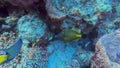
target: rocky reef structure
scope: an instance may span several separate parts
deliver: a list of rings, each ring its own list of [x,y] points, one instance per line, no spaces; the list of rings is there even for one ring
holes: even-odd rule
[[[98,42],[96,46],[96,48],[94,56],[93,56],[91,61],[92,63],[91,68],[109,68],[109,63],[110,65],[109,61],[110,62],[108,57],[104,48],[104,46],[103,46]]]
[[[120,39],[119,38],[120,34],[119,36],[120,32],[118,29],[115,33],[105,35],[99,39],[98,44],[97,42],[95,53],[93,57],[92,56],[92,61],[93,63],[91,68],[119,68],[120,67],[119,52],[120,47],[118,46],[120,46],[119,43]]]
[[[0,48],[5,48],[15,41],[15,39],[19,37],[23,40],[23,44],[20,52],[18,56],[16,56],[13,60],[8,63],[1,65],[0,66],[2,68],[9,68],[7,67],[14,68],[91,68],[120,68],[120,53],[119,40],[120,40],[119,36],[120,30],[116,30],[120,28],[120,1],[118,0],[66,0],[0,0]]]
[[[35,3],[39,2],[39,0],[26,0],[28,1],[24,0],[3,0],[10,3],[11,5],[21,7],[25,9],[32,7],[36,4]]]
[[[46,24],[41,20],[39,18],[37,15],[38,14],[34,14],[30,13],[30,14],[23,16],[19,19],[17,23],[18,25],[17,30],[18,28],[19,36],[20,36],[24,39],[28,40],[29,41],[33,41],[39,39],[45,34],[46,28]]]
[[[92,0],[88,1],[84,0],[73,0],[75,1],[69,0],[70,1],[64,0],[66,1],[52,0],[54,1],[47,0],[46,3],[46,9],[50,18],[53,18],[54,15],[55,18],[60,17],[59,19],[60,21],[63,17],[64,19],[63,23],[65,23],[69,25],[67,28],[71,27],[75,27],[76,26],[81,29],[81,31],[85,34],[87,34],[91,32],[99,23],[98,20],[99,22],[99,17],[102,16],[102,17],[105,16],[101,13],[105,13],[105,14],[110,11],[112,10],[112,4],[111,6],[110,1],[106,1],[104,0],[100,2],[99,0]],[[54,10],[55,12],[53,15]]]
[[[51,42],[51,43],[47,48],[47,50],[50,56],[49,55],[48,62],[48,67],[46,68],[82,68],[86,66],[86,67],[89,66],[90,62],[89,61],[92,56],[92,52],[83,50],[82,49],[80,46],[78,47],[73,47],[78,45],[79,44],[75,43],[67,43],[67,44],[62,41],[58,41],[60,40],[56,41]],[[52,62],[54,63],[51,63]]]

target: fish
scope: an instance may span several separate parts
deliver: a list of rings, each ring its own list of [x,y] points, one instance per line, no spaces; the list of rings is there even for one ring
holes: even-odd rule
[[[5,49],[0,49],[0,64],[3,64],[8,62],[15,58],[17,55],[18,57],[18,55],[20,52],[22,46],[22,42],[23,43],[21,38],[17,39],[17,41],[15,43],[11,44],[9,48]]]
[[[74,30],[70,29],[64,29],[61,33],[63,37],[63,39],[65,42],[69,42],[74,40],[79,39],[82,37],[82,34]]]
[[[6,55],[0,55],[0,64],[1,64],[5,61],[7,60],[8,56]]]

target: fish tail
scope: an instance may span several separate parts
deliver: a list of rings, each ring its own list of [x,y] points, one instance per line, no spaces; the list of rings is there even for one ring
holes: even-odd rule
[[[8,56],[7,55],[3,55],[1,56],[0,57],[0,64],[1,64],[7,60]]]

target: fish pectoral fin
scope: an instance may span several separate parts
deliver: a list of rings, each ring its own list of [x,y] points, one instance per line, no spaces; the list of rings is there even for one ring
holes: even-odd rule
[[[7,60],[8,56],[6,55],[1,55],[0,58],[0,64],[1,64]]]

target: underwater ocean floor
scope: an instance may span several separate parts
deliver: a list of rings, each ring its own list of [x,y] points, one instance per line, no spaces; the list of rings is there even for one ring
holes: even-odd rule
[[[0,0],[0,68],[120,68],[120,0]]]

